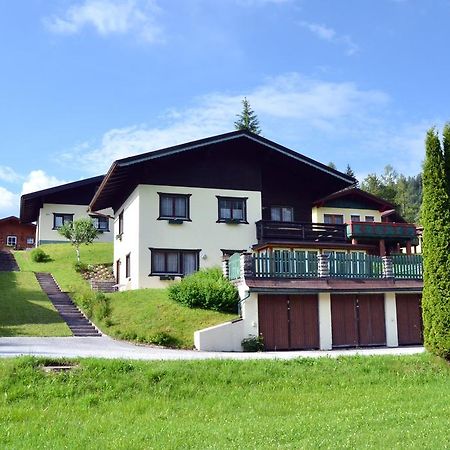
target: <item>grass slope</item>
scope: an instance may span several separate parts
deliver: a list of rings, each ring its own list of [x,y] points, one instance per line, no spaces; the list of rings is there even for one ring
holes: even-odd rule
[[[109,295],[111,302],[111,314],[107,326],[104,322],[99,324],[109,335],[124,339],[150,343],[155,341],[155,335],[163,333],[172,337],[174,346],[182,348],[193,348],[193,331],[234,319],[236,315],[201,309],[191,309],[168,298],[167,290],[159,289],[145,289],[141,290],[121,292]]]
[[[27,272],[0,272],[0,336],[70,336],[72,334],[45,294],[41,290],[39,285],[33,273]]]
[[[83,360],[72,373],[43,374],[36,359],[0,360],[0,415],[2,419],[0,430],[0,448],[78,448],[82,449],[177,448],[225,449],[236,448],[301,448],[306,449],[329,448],[413,448],[434,449],[448,447],[448,418],[450,414],[450,365],[427,355],[403,357],[358,357],[334,359],[302,359],[291,361],[236,361],[142,362]]]
[[[97,325],[107,334],[115,337],[133,341],[150,343],[155,342],[155,336],[164,333],[173,338],[173,346],[183,348],[193,348],[193,331],[234,319],[236,315],[198,309],[191,309],[170,300],[165,289],[146,289],[141,290],[122,292],[109,295],[112,309],[111,315],[107,321],[96,321]],[[86,281],[73,269],[76,258],[75,250],[71,245],[65,244],[42,245],[41,247],[53,260],[45,263],[32,262],[30,252],[21,251],[15,252],[16,259],[22,271],[51,272],[62,289],[73,294],[79,294],[90,290]],[[94,243],[96,244],[81,247],[81,260],[87,264],[111,264],[113,259],[113,245],[109,243]],[[77,295],[71,297],[76,301]]]

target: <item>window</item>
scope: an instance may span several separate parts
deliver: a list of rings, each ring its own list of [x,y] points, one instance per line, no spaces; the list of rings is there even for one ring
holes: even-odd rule
[[[29,245],[33,245],[34,243],[34,238],[32,237],[28,237],[26,241],[27,244]]]
[[[53,229],[57,229],[64,225],[65,224],[73,221],[73,214],[66,214],[54,213],[54,216]]]
[[[15,247],[17,244],[17,236],[11,235],[12,236],[7,236],[6,243],[7,246]]]
[[[343,215],[331,214],[324,214],[324,223],[327,224],[342,224],[344,223],[344,219]]]
[[[198,270],[199,264],[199,254],[200,250],[177,250],[155,249],[151,249],[151,275],[177,275],[179,276],[188,275]]]
[[[91,216],[91,218],[93,222],[95,228],[100,231],[104,231],[108,232],[109,230],[109,221],[108,217],[104,216]]]
[[[119,223],[119,235],[122,235],[123,233],[123,210],[119,215],[118,219]]]
[[[360,222],[360,215],[351,215],[351,222]]]
[[[293,222],[293,208],[291,207],[280,207],[274,206],[272,207],[271,208],[271,219],[272,221],[283,222]]]
[[[218,222],[233,223],[247,223],[246,204],[247,198],[223,197],[218,197]]]
[[[375,220],[374,216],[365,216],[365,221],[368,222],[375,222]]]
[[[128,253],[125,258],[125,276],[126,278],[130,278],[131,276],[131,272],[130,267],[131,269],[130,262],[130,253]]]
[[[185,195],[183,194],[173,194],[159,193],[159,201],[160,205],[159,212],[159,220],[164,219],[171,219],[190,220],[189,213],[189,202],[190,194]]]

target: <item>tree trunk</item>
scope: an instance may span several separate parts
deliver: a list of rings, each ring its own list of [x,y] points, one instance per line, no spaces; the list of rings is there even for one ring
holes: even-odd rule
[[[76,247],[77,261],[79,264],[80,260],[80,254],[79,247]]]

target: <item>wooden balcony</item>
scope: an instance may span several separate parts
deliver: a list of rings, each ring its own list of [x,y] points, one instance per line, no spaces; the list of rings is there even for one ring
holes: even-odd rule
[[[347,234],[347,225],[300,222],[281,222],[261,220],[256,223],[258,244],[270,242],[325,242],[340,243],[348,241]]]
[[[417,235],[416,230],[416,226],[413,224],[398,223],[378,222],[351,222],[347,228],[347,234],[349,238],[356,239],[374,239],[411,240],[415,239]]]

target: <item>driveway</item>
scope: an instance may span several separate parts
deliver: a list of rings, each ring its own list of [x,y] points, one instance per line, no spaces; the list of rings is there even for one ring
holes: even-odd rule
[[[0,357],[14,357],[24,355],[29,355],[39,357],[62,358],[93,357],[99,358],[145,360],[191,360],[214,359],[234,359],[238,360],[251,359],[292,359],[300,357],[331,357],[361,355],[406,355],[424,352],[424,347],[374,348],[324,351],[294,351],[251,353],[214,352],[201,352],[193,350],[177,350],[141,345],[136,345],[121,341],[117,341],[106,336],[101,337],[49,337],[45,338],[25,337],[6,337],[0,338]]]

